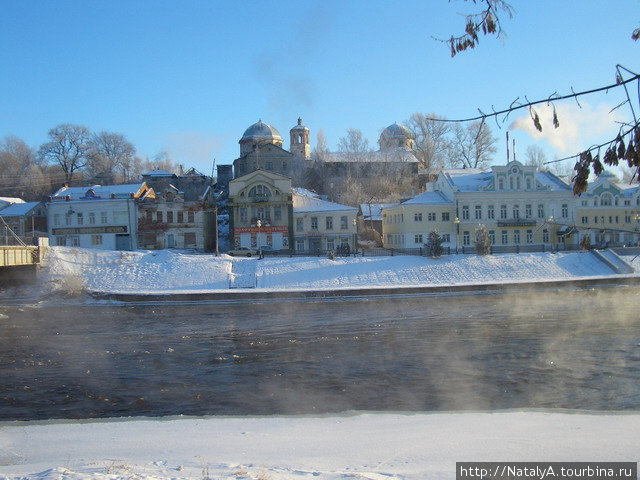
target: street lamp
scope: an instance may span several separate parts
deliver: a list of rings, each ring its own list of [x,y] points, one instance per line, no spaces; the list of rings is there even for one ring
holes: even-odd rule
[[[355,218],[351,220],[355,230],[354,235],[354,242],[353,240],[354,246],[354,255],[357,255],[358,251],[357,232],[357,219]]]
[[[262,223],[260,219],[258,219],[256,223],[256,225],[258,229],[256,241],[259,252],[259,256],[262,257],[262,251],[260,237],[260,229],[262,225]]]
[[[456,254],[458,254],[458,245],[459,229],[460,219],[457,217],[454,218],[454,223],[456,226]]]

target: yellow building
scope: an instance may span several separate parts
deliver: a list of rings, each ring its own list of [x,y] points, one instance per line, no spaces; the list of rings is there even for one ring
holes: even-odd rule
[[[580,197],[576,199],[576,227],[579,232],[580,241],[587,237],[591,246],[607,246],[636,245],[640,238],[639,234],[640,220],[640,188],[637,184],[631,185],[619,183],[615,175],[610,172],[605,171],[593,182],[589,186],[588,190]]]

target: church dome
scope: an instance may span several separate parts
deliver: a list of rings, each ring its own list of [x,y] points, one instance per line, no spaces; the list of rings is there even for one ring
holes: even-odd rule
[[[265,123],[260,120],[260,121],[252,125],[246,129],[240,141],[240,142],[249,141],[270,141],[274,143],[282,143],[282,138],[279,132],[273,127]]]
[[[406,127],[395,123],[383,129],[378,142],[381,149],[398,148],[396,147],[407,148],[413,148],[414,134]]]
[[[298,131],[302,132],[305,131],[309,131],[309,128],[303,125],[302,123],[302,119],[300,118],[298,118],[297,125],[296,125],[293,127],[292,127],[291,131]]]

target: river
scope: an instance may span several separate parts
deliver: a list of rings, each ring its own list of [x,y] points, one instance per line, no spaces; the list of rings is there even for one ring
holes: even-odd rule
[[[520,408],[553,408],[611,410],[638,410],[640,406],[640,317],[637,313],[640,293],[638,288],[532,292],[528,294],[383,297],[241,303],[210,302],[175,304],[108,305],[57,300],[30,305],[0,305],[0,416],[1,420],[176,415],[241,415],[322,413],[358,410],[415,411],[485,410]]]

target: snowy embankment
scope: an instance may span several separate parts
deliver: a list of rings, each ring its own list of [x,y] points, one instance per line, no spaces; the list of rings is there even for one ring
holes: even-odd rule
[[[612,461],[636,462],[640,444],[640,415],[612,414],[521,412],[502,413],[364,414],[323,417],[198,418],[33,424],[6,424],[0,428],[0,478],[14,479],[23,478],[79,480],[97,479],[181,479],[300,480],[305,478],[391,480],[455,479],[456,461],[535,461],[539,462]]]
[[[453,255],[435,259],[412,256],[339,258],[332,260],[322,257],[268,257],[264,259],[189,254],[167,250],[155,251],[118,252],[59,247],[53,247],[48,250],[43,271],[47,280],[66,289],[83,288],[93,292],[155,294],[220,292],[227,291],[242,272],[243,286],[268,291],[299,290],[326,290],[352,288],[366,288],[413,287],[542,281],[547,280],[571,280],[615,275],[612,269],[590,253],[530,253],[481,256],[471,255]]]

